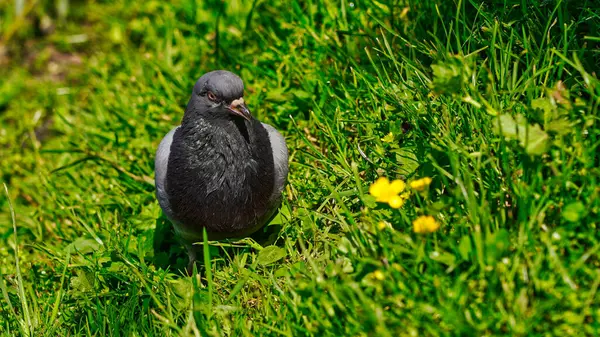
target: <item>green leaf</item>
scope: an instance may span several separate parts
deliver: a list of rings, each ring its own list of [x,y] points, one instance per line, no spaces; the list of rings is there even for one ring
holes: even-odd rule
[[[555,107],[548,98],[539,98],[532,100],[531,105],[531,107],[535,110],[541,110],[542,114],[540,117],[541,117],[545,120],[553,119],[556,114],[556,109]]]
[[[404,175],[409,175],[413,173],[420,165],[416,155],[414,149],[399,149],[393,151],[396,156],[396,161],[398,164],[398,173]]]
[[[545,153],[548,149],[549,141],[549,137],[547,133],[541,129],[541,127],[537,124],[532,125],[528,125],[527,122],[523,116],[519,115],[520,119],[518,119],[519,127],[519,138],[521,146],[525,148],[526,153],[533,155],[541,155]]]
[[[530,155],[541,155],[547,151],[550,143],[548,134],[542,130],[540,126],[536,124],[529,124],[524,116],[519,114],[514,118],[508,114],[501,114],[496,121],[496,133],[502,135],[508,139],[513,140],[518,140],[521,147],[524,147],[526,153]]]
[[[280,268],[274,273],[274,277],[277,278],[282,277],[286,277],[291,275],[289,268],[286,264],[285,266]]]
[[[517,139],[518,133],[518,128],[516,122],[512,116],[508,114],[501,114],[497,119],[495,123],[496,129],[496,133],[500,135],[500,134],[509,139],[513,140]]]
[[[556,133],[560,135],[564,135],[569,133],[573,131],[572,128],[572,124],[569,120],[561,118],[560,119],[556,119],[549,122],[545,124],[545,128],[547,131]]]
[[[584,204],[580,202],[569,203],[563,210],[561,215],[564,219],[570,222],[577,222],[579,221],[585,216],[586,212],[586,208]]]
[[[82,270],[77,270],[77,276],[72,277],[70,281],[70,285],[71,289],[78,293],[85,293],[93,291],[94,275]]]
[[[285,249],[272,245],[261,250],[258,254],[258,263],[263,266],[271,264],[283,258],[287,255]]]
[[[96,240],[89,238],[85,238],[81,237],[78,238],[66,247],[66,251],[70,251],[72,254],[74,251],[83,254],[88,254],[93,252],[97,250],[101,246]]]
[[[127,267],[123,262],[117,261],[113,262],[111,262],[110,266],[106,270],[114,273],[122,273],[126,271],[127,269]]]
[[[286,219],[290,219],[291,218],[290,211],[286,204],[282,204],[276,215],[273,218],[268,225],[268,226],[277,225],[283,225],[286,221]]]

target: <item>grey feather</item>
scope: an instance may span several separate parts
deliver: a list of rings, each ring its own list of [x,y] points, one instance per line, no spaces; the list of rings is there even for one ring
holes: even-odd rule
[[[273,161],[275,165],[275,180],[274,184],[275,188],[271,197],[272,202],[273,201],[277,200],[281,195],[286,183],[288,172],[288,151],[285,139],[277,130],[270,125],[263,123],[261,124],[267,131],[273,153]]]
[[[166,178],[168,162],[170,152],[170,148],[172,143],[174,134],[178,127],[174,127],[170,132],[168,132],[160,143],[155,155],[155,183],[157,198],[162,209],[166,216],[173,222],[172,210],[166,190]]]

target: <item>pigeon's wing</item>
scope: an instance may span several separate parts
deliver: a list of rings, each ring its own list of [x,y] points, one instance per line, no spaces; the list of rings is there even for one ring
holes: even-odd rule
[[[174,134],[178,127],[175,127],[163,138],[157,150],[155,160],[155,183],[157,199],[163,211],[171,221],[173,220],[172,211],[168,196],[166,190],[166,182],[167,166],[168,166],[170,150]]]
[[[286,182],[288,173],[288,151],[284,137],[274,128],[267,124],[262,123],[268,134],[273,154],[273,158],[275,170],[274,171],[275,175],[274,190],[270,200],[278,203]]]

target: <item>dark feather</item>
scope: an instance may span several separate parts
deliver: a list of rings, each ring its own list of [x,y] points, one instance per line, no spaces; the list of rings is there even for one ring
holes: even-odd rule
[[[208,232],[221,237],[237,236],[241,233],[247,232],[260,225],[267,213],[272,213],[273,206],[268,203],[274,189],[274,164],[271,146],[267,132],[260,122],[254,119],[247,121],[241,118],[228,115],[224,118],[207,115],[208,118],[191,118],[184,121],[174,134],[169,156],[166,180],[166,189],[174,218],[183,232],[195,233],[200,237],[204,226]]]

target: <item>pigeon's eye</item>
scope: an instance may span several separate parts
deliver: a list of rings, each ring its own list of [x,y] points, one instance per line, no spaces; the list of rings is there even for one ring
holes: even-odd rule
[[[215,102],[217,101],[217,97],[216,96],[213,92],[209,91],[207,92],[207,96],[211,101]]]

